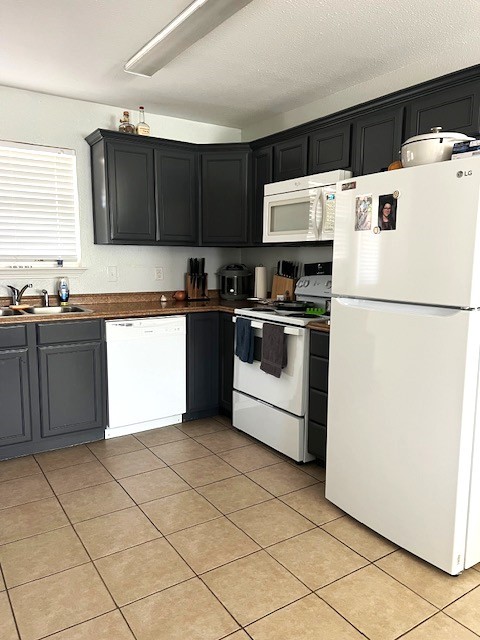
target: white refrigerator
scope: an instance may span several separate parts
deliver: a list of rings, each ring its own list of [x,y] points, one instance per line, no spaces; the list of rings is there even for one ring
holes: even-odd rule
[[[438,163],[345,180],[337,184],[331,319],[326,490],[326,497],[357,520],[407,550],[452,575],[480,562],[480,413],[479,380],[480,348],[480,158]]]

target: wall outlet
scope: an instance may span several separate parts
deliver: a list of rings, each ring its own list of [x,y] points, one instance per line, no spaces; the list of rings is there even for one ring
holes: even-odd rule
[[[117,267],[115,266],[108,266],[107,269],[107,281],[112,282],[117,282],[118,280],[118,274]]]
[[[155,280],[163,280],[164,278],[164,272],[163,267],[156,267],[155,270]]]

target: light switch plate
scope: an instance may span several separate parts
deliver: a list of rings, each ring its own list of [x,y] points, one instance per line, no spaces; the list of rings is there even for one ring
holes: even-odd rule
[[[111,282],[115,282],[118,281],[118,271],[116,266],[108,266],[107,269],[107,281]]]

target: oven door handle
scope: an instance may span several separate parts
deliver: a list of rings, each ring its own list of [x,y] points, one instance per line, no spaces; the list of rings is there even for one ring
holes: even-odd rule
[[[295,328],[288,326],[284,326],[284,333],[287,335],[297,336],[301,335],[302,331],[302,329]],[[257,329],[263,329],[264,322],[253,321],[252,319],[251,324],[252,328]],[[236,317],[233,317],[233,322],[235,323],[237,319]]]

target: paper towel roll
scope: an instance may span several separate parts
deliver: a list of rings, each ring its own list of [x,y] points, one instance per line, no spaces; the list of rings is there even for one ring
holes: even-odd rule
[[[258,298],[267,298],[267,268],[264,266],[256,266],[255,269],[255,275],[254,296]]]

